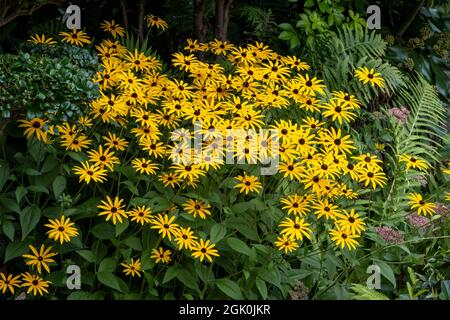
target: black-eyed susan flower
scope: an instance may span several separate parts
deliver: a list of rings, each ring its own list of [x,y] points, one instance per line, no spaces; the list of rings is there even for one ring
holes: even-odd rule
[[[356,149],[350,136],[351,135],[343,135],[340,128],[336,130],[333,126],[330,130],[324,131],[320,133],[323,144],[327,150],[335,152],[350,153],[352,149]]]
[[[178,234],[175,237],[175,241],[176,241],[180,250],[184,248],[185,249],[192,250],[198,245],[197,241],[197,237],[194,234],[190,227],[185,228],[181,227],[180,226]]]
[[[425,170],[429,168],[429,166],[427,162],[419,157],[411,155],[403,154],[401,156],[400,154],[399,162],[403,162],[406,163],[406,170],[410,170],[411,168],[419,170]]]
[[[245,172],[244,175],[240,175],[234,178],[240,181],[233,187],[239,189],[240,193],[244,193],[247,194],[250,192],[258,192],[262,189],[262,184],[258,181],[258,177],[246,174]]]
[[[161,173],[158,178],[158,180],[162,182],[166,188],[167,187],[169,186],[173,188],[179,186],[180,182],[177,175],[173,173]]]
[[[124,151],[128,144],[128,142],[124,139],[117,136],[115,135],[117,134],[109,132],[108,131],[107,136],[103,136],[103,139],[106,141],[105,146],[109,148],[110,149],[114,149],[120,151]]]
[[[89,184],[91,180],[95,182],[99,182],[101,183],[105,181],[106,181],[106,174],[107,174],[106,170],[105,170],[101,168],[96,165],[89,163],[89,161],[84,161],[86,162],[81,162],[81,167],[76,165],[73,169],[74,173],[79,176],[79,180],[80,182],[84,181],[88,184]]]
[[[278,248],[278,250],[283,251],[287,254],[296,250],[299,246],[299,244],[294,240],[296,239],[292,237],[285,234],[280,235],[282,236],[277,237],[277,239],[274,243]]]
[[[201,169],[199,165],[197,164],[175,164],[170,167],[174,170],[176,174],[178,174],[179,179],[186,179],[192,182],[196,179],[197,179],[206,174],[206,171]]]
[[[170,217],[166,214],[158,214],[155,218],[151,220],[151,224],[152,224],[151,228],[157,230],[159,235],[160,233],[164,239],[166,237],[170,240],[178,234],[179,228],[178,224],[174,223],[175,217],[175,216]]]
[[[205,258],[210,262],[212,262],[212,257],[219,256],[218,251],[218,250],[214,248],[216,244],[210,243],[210,240],[206,240],[200,239],[195,248],[193,248],[192,256],[197,259],[199,259],[202,263]]]
[[[89,38],[85,32],[83,31],[74,29],[70,32],[60,32],[59,34],[63,37],[61,41],[66,42],[70,44],[74,44],[82,47],[86,44],[90,44],[91,42]]]
[[[51,45],[57,44],[57,40],[56,42],[52,37],[47,36],[43,34],[39,35],[40,34],[36,34],[32,36],[31,36],[29,40],[26,41],[30,42],[34,44],[38,44]]]
[[[139,259],[134,260],[133,258],[129,261],[131,262],[122,262],[121,265],[124,269],[123,270],[123,274],[124,272],[126,276],[130,276],[134,277],[136,276],[141,277],[141,260]]]
[[[349,210],[351,211],[343,210],[342,209],[342,213],[338,213],[337,215],[337,219],[335,223],[343,230],[348,232],[351,234],[358,235],[362,234],[360,233],[365,230],[365,224],[362,218],[357,213],[356,214],[354,209]]]
[[[138,173],[150,175],[150,174],[154,174],[156,173],[155,169],[157,169],[158,165],[151,162],[150,160],[143,158],[139,159],[137,158],[132,160],[132,165],[133,167]]]
[[[76,223],[71,222],[70,218],[66,218],[63,214],[60,219],[49,219],[49,223],[44,225],[50,229],[47,233],[49,238],[55,241],[59,241],[62,245],[64,242],[70,242],[72,237],[75,237],[79,235],[78,230],[74,227]]]
[[[131,209],[133,210],[128,211],[128,217],[129,215],[131,221],[134,221],[141,224],[142,225],[150,223],[153,216],[152,213],[151,209],[145,206],[138,206],[138,207]]]
[[[304,169],[303,165],[301,163],[297,162],[281,162],[279,165],[278,171],[284,175],[282,176],[286,178],[288,177],[292,180],[300,180],[301,175]]]
[[[72,136],[63,136],[61,139],[61,145],[67,149],[65,150],[70,150],[72,151],[79,152],[83,149],[89,148],[89,144],[90,145],[92,141],[86,136],[82,134],[78,134],[80,135]]]
[[[281,234],[285,234],[290,237],[292,237],[297,240],[303,240],[303,236],[309,239],[311,239],[311,235],[312,231],[308,227],[310,224],[306,222],[303,218],[296,216],[293,221],[291,218],[285,218],[279,225],[279,227],[282,227]]]
[[[114,152],[109,149],[103,149],[103,145],[100,145],[98,150],[92,150],[87,152],[89,156],[89,161],[93,163],[101,169],[107,168],[112,171],[115,164],[119,164],[120,162],[118,158],[114,154]]]
[[[316,215],[318,219],[322,217],[323,215],[326,219],[330,219],[335,220],[340,211],[338,206],[331,202],[327,199],[322,199],[324,200],[319,200],[311,207],[315,210],[312,212]]]
[[[114,226],[118,222],[123,223],[123,218],[127,219],[127,215],[124,209],[126,205],[122,203],[125,201],[117,196],[113,200],[107,195],[106,200],[102,200],[100,205],[96,207],[101,210],[98,215],[101,216],[106,215],[106,221],[112,220]]]
[[[211,211],[209,210],[211,207],[209,204],[201,200],[192,199],[188,199],[183,205],[184,211],[192,215],[193,215],[194,218],[198,216],[203,219],[207,219],[206,218],[207,215],[211,215]]]
[[[422,214],[425,216],[429,214],[431,217],[436,211],[436,204],[431,202],[426,202],[423,198],[421,194],[417,193],[412,193],[406,197],[409,199],[408,203],[411,207],[411,209],[417,209],[418,215]]]
[[[384,79],[382,78],[380,73],[375,72],[375,71],[372,67],[370,70],[366,67],[361,67],[356,70],[355,71],[355,75],[358,79],[360,81],[364,83],[362,84],[366,84],[368,83],[374,87],[377,86],[381,88],[385,87],[384,86]]]
[[[110,32],[114,39],[115,38],[118,36],[123,37],[125,34],[125,29],[115,22],[114,19],[110,21],[104,20],[100,25],[100,26],[103,31]]]
[[[152,253],[151,258],[155,259],[156,264],[157,263],[161,262],[166,264],[170,262],[171,261],[172,251],[168,249],[166,250],[162,247],[160,247],[156,249],[152,249]]]
[[[168,25],[167,22],[162,19],[161,18],[151,14],[149,14],[145,17],[149,27],[155,27],[158,29],[164,30],[168,29]]]
[[[18,126],[26,129],[24,133],[28,139],[35,135],[38,140],[43,140],[41,141],[47,142],[47,133],[44,129],[44,125],[45,125],[47,121],[39,118],[34,118],[30,120],[18,120],[19,123],[22,123]]]
[[[333,121],[337,120],[341,125],[343,122],[343,120],[348,123],[349,123],[356,118],[356,113],[352,112],[353,108],[347,105],[345,105],[337,101],[333,100],[332,100],[328,103],[326,103],[321,106],[324,110],[322,112],[323,115],[328,118],[331,118],[332,122]]]
[[[371,169],[361,169],[361,173],[359,175],[359,181],[364,183],[365,187],[367,187],[370,183],[372,186],[374,190],[378,186],[383,187],[386,185],[387,179],[385,175],[382,171],[375,171]]]
[[[15,293],[15,288],[20,287],[21,285],[20,275],[15,276],[12,274],[6,274],[2,272],[0,272],[0,292],[1,290],[4,295],[8,289],[12,295],[13,294]]]
[[[21,255],[27,259],[26,264],[36,268],[39,274],[43,273],[42,272],[42,266],[50,274],[50,269],[48,265],[55,262],[55,260],[51,258],[58,254],[51,252],[52,248],[51,246],[45,248],[43,243],[38,251],[33,245],[29,245],[30,251],[31,249],[31,254],[27,254]]]
[[[27,294],[31,293],[35,296],[38,294],[42,296],[44,293],[48,293],[48,288],[51,283],[50,281],[46,281],[42,278],[40,276],[31,274],[27,272],[25,272],[22,276],[22,282],[21,287],[23,287],[27,288]]]
[[[347,248],[352,249],[356,249],[357,244],[358,246],[358,241],[355,239],[359,238],[348,231],[341,228],[336,228],[338,229],[333,229],[329,231],[329,232],[331,236],[331,240],[335,242],[337,246],[341,247],[343,249],[347,247]]]
[[[288,210],[288,214],[292,214],[301,216],[306,215],[309,211],[309,204],[307,198],[308,197],[304,197],[297,195],[299,194],[293,194],[295,195],[284,197],[286,198],[282,198],[281,197],[280,202],[285,205],[281,208],[284,210]]]

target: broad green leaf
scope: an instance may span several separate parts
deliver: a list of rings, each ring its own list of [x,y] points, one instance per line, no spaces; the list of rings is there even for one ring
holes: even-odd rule
[[[374,260],[374,264],[378,265],[380,267],[381,273],[394,287],[395,289],[396,287],[396,281],[394,272],[392,269],[386,262],[378,260]]]
[[[223,279],[218,279],[214,282],[220,290],[228,296],[236,300],[243,300],[243,296],[241,290],[239,286],[236,282],[231,280],[227,278],[221,278]]]
[[[0,198],[0,203],[7,208],[12,211],[20,214],[21,211],[19,206],[17,202],[11,199],[4,196],[3,196],[1,197]]]
[[[41,216],[41,210],[36,206],[29,206],[24,209],[20,215],[20,222],[22,233],[22,240],[25,239],[28,234],[35,228],[39,221]]]
[[[28,248],[26,242],[22,241],[15,241],[17,242],[13,242],[9,243],[7,247],[6,247],[4,263],[5,263],[17,257],[18,257],[27,252]]]
[[[107,240],[114,239],[115,237],[115,230],[114,226],[108,223],[99,223],[93,227],[91,231],[93,235],[97,238],[101,240]]]
[[[260,293],[262,298],[265,299],[267,299],[268,290],[267,289],[266,283],[261,278],[257,277],[255,283],[257,288]]]
[[[123,285],[121,284],[122,280],[108,271],[104,271],[102,272],[97,272],[97,277],[100,282],[105,285],[118,291],[123,292]]]
[[[3,231],[10,241],[14,241],[15,229],[14,225],[10,220],[6,219],[4,219],[2,225],[2,229]]]
[[[27,193],[28,192],[27,188],[26,188],[22,186],[18,186],[15,191],[15,195],[16,197],[17,203],[20,203],[22,199]]]
[[[109,257],[101,261],[100,266],[99,264],[98,272],[110,272],[110,273],[114,272],[115,269],[117,265],[117,261],[113,258]]]
[[[65,189],[67,184],[67,181],[65,177],[63,176],[57,176],[53,182],[52,185],[52,187],[55,198],[56,199],[60,196]]]
[[[221,240],[223,239],[223,238],[226,234],[227,230],[225,225],[223,224],[214,224],[210,232],[210,241],[213,243],[217,243]]]
[[[92,251],[88,250],[77,250],[76,252],[87,261],[91,263],[93,263],[97,260],[96,259]]]
[[[234,250],[240,253],[244,254],[248,256],[250,255],[250,249],[247,245],[246,243],[245,243],[241,240],[237,238],[228,238],[227,241],[228,245]]]

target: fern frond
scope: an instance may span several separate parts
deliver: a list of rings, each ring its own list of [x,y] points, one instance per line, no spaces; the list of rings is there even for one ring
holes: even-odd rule
[[[355,293],[353,294],[352,298],[356,300],[390,300],[388,297],[381,293],[375,290],[370,289],[363,285],[359,284],[353,284],[351,288]]]
[[[405,153],[419,156],[432,162],[439,161],[440,156],[438,150],[442,145],[441,137],[443,137],[446,131],[445,127],[445,109],[441,102],[435,88],[420,76],[415,80],[408,81],[408,86],[402,87],[399,91],[399,98],[393,101],[397,107],[407,106],[411,112],[408,117],[407,121],[404,125],[395,121],[392,122],[395,137],[397,142],[396,151],[397,156]]]

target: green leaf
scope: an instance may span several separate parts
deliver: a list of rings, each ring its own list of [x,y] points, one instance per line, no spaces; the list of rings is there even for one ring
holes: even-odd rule
[[[381,274],[392,284],[395,289],[396,287],[396,282],[395,275],[392,269],[386,262],[378,260],[374,260],[374,264],[378,265],[380,268]]]
[[[4,197],[0,197],[0,203],[10,210],[12,211],[20,214],[21,212],[20,208],[17,202],[9,198]]]
[[[101,272],[97,272],[97,277],[100,282],[105,285],[118,291],[123,292],[123,287],[122,280],[116,276],[109,272],[105,271]]]
[[[130,237],[126,239],[122,242],[125,244],[129,247],[137,251],[141,251],[143,250],[140,238],[136,237]]]
[[[25,174],[32,176],[38,176],[43,174],[39,171],[31,168],[28,168],[24,170]]]
[[[10,171],[9,167],[5,164],[0,162],[0,190],[1,192],[8,179],[10,175]]]
[[[176,277],[177,277],[177,275],[180,270],[181,269],[177,266],[171,266],[173,267],[169,267],[166,272],[162,281],[163,284],[168,282]]]
[[[28,248],[26,242],[22,241],[15,241],[17,242],[13,242],[9,243],[7,247],[6,247],[4,263],[5,263],[17,257],[18,257],[27,252]]]
[[[111,224],[105,223],[99,223],[93,227],[91,231],[93,235],[97,238],[101,240],[107,240],[114,239],[115,237],[115,229]]]
[[[227,241],[228,244],[233,250],[246,255],[249,256],[250,254],[250,248],[247,246],[248,245],[241,240],[236,238],[228,238]]]
[[[221,278],[223,279],[218,279],[214,282],[220,290],[228,296],[236,300],[243,300],[243,296],[241,290],[239,286],[236,282],[231,280],[227,278]]]
[[[185,269],[180,269],[177,273],[177,279],[181,282],[187,287],[195,290],[199,290],[198,285],[196,279],[193,275],[192,273]]]
[[[267,294],[268,292],[266,284],[261,278],[257,277],[255,283],[257,288],[261,295],[263,299],[267,299]]]
[[[20,203],[22,199],[27,193],[28,192],[27,188],[26,188],[22,186],[18,186],[15,191],[15,195],[16,197],[17,203]]]
[[[117,265],[117,261],[113,258],[110,257],[103,259],[100,264],[98,270],[98,272],[110,272],[110,273],[114,272],[115,269]]]
[[[210,232],[210,241],[213,243],[217,243],[221,240],[223,239],[223,238],[226,234],[227,230],[225,225],[223,224],[214,224]]]
[[[30,186],[29,185],[28,190],[38,193],[44,193],[49,194],[49,190],[46,187],[38,185],[32,185],[34,186]]]
[[[26,238],[26,237],[36,226],[40,219],[41,215],[41,210],[36,206],[27,206],[20,215],[20,221],[22,233],[22,240]]]
[[[14,225],[10,220],[6,219],[4,219],[2,225],[2,229],[5,235],[7,236],[10,241],[14,241],[15,229]]]
[[[93,263],[97,260],[96,259],[92,251],[88,250],[77,250],[76,252],[87,261],[91,263]]]
[[[65,177],[63,176],[57,176],[53,182],[52,185],[52,187],[55,198],[56,199],[60,196],[65,189],[67,184],[67,181]]]

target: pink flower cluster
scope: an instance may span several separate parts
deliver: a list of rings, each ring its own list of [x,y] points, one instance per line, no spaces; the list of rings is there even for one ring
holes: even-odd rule
[[[408,219],[409,224],[418,228],[422,228],[426,227],[430,225],[430,219],[429,219],[426,217],[417,214],[417,213],[413,213],[409,215],[408,215],[407,219]]]
[[[392,108],[388,110],[388,113],[392,116],[399,122],[403,124],[406,123],[410,110],[405,107],[400,107],[402,108]]]
[[[400,244],[404,242],[404,240],[403,235],[399,232],[387,226],[382,226],[384,227],[376,227],[375,230],[382,239],[387,242],[391,243]]]

